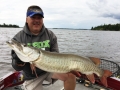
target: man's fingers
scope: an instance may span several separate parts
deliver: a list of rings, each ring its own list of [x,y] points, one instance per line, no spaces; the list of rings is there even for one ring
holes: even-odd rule
[[[76,77],[80,77],[82,75],[77,71],[71,71],[71,73],[73,73]]]

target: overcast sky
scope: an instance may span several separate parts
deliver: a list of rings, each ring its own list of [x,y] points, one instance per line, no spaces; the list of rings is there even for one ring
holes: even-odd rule
[[[115,24],[120,22],[120,1],[118,0],[0,0],[0,24],[6,23],[7,24],[15,24],[21,26],[19,27],[23,27],[25,23],[26,19],[26,11],[29,5],[37,5],[41,7],[43,9],[44,13],[44,23],[47,28],[78,28],[83,29],[81,28],[91,29],[92,25],[93,27],[96,26],[106,24]]]

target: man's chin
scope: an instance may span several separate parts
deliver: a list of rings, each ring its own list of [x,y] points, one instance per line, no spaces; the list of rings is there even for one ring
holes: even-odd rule
[[[41,28],[40,27],[36,27],[32,29],[35,31],[40,31]]]

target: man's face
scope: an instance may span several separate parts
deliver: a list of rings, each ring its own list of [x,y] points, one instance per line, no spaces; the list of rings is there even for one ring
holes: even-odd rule
[[[31,17],[28,16],[26,19],[26,21],[28,24],[29,29],[31,32],[32,33],[36,35],[38,35],[39,34],[43,24],[43,17],[37,14]]]

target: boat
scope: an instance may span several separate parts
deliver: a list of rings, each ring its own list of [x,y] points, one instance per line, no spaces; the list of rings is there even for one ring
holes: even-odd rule
[[[2,77],[0,77],[0,90],[4,90],[8,88],[9,88],[20,85],[25,81],[21,80],[22,78],[23,77],[19,75],[21,75],[21,72],[17,71],[13,72],[11,72]]]
[[[96,90],[97,89],[97,90],[120,90],[120,66],[118,64],[112,61],[109,60],[101,59],[101,63],[99,67],[103,69],[107,69],[107,70],[110,70],[113,73],[112,76],[107,78],[108,87],[107,88],[104,85],[103,86],[99,79],[97,78],[97,76],[95,76],[95,84],[93,84],[87,78],[84,74],[81,74],[81,76],[79,78],[76,78],[76,84],[77,84],[77,87],[76,90],[79,90],[79,88],[82,88],[83,85],[85,87],[90,88],[86,90],[92,90],[95,89]],[[11,72],[7,74],[2,77],[0,77],[0,90],[24,90],[22,89],[22,84],[25,82],[23,81],[23,77],[20,71],[14,71],[14,72]],[[51,84],[43,84],[43,86],[45,87],[45,90],[51,90],[50,88],[52,87],[54,87],[54,89],[52,88],[52,90],[57,90],[55,89],[56,88],[56,86],[55,87],[54,86],[51,86]],[[60,88],[58,90],[64,90],[63,86],[60,86]],[[48,87],[46,87],[47,85]],[[51,87],[49,88],[49,87]],[[61,82],[60,82],[61,83]],[[58,84],[58,83],[57,84]],[[58,87],[57,88],[58,88]]]

